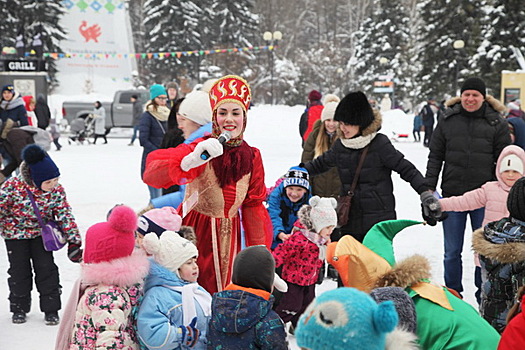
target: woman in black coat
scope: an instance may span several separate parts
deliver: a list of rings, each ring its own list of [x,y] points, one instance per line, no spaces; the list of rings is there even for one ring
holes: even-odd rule
[[[411,162],[404,158],[403,154],[394,148],[388,137],[378,132],[382,122],[380,113],[372,109],[366,97],[361,91],[349,93],[339,104],[336,110],[334,119],[340,122],[340,126],[343,136],[335,142],[332,148],[317,158],[304,165],[312,177],[320,174],[335,166],[337,168],[342,185],[340,194],[344,195],[350,190],[361,155],[366,146],[368,149],[352,200],[348,223],[341,228],[341,235],[349,234],[361,242],[368,231],[374,224],[386,220],[396,219],[395,201],[391,176],[393,171],[399,173],[402,179],[410,183],[413,189],[419,194],[428,189],[425,185],[423,176]]]

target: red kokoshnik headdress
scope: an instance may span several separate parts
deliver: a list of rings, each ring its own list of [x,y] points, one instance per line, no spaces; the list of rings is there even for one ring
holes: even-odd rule
[[[246,116],[251,100],[251,91],[247,81],[240,77],[235,75],[227,75],[217,80],[211,88],[209,93],[210,101],[213,113],[212,122],[212,136],[218,138],[220,134],[220,129],[218,125],[216,115],[218,107],[224,103],[231,102],[240,105],[244,112],[243,129],[239,136],[228,141],[226,144],[231,147],[239,146],[242,142],[243,138],[243,133],[246,127],[247,120]]]

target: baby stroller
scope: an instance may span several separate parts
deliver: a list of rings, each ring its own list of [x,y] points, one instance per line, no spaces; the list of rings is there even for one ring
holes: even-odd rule
[[[88,138],[93,132],[94,123],[94,119],[90,113],[89,115],[77,118],[72,121],[70,125],[70,129],[71,135],[68,139],[68,143],[70,144],[74,142],[78,144],[83,144],[85,140],[86,142],[91,143]]]

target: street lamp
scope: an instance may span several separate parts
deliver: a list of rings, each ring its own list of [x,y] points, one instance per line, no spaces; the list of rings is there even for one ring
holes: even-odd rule
[[[282,40],[282,32],[278,31],[271,32],[266,30],[263,35],[263,39],[267,42],[269,54],[270,65],[271,79],[271,102],[272,106],[275,102],[274,95],[274,50],[278,43],[278,41]]]
[[[453,43],[453,47],[455,51],[456,59],[455,79],[456,88],[456,92],[458,91],[459,87],[459,65],[460,67],[459,58],[459,54],[461,50],[465,47],[465,42],[462,40],[455,40]]]

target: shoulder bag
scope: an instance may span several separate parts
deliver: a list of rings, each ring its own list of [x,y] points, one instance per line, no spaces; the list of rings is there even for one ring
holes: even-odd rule
[[[44,248],[47,251],[54,251],[59,250],[65,246],[66,240],[62,231],[59,225],[55,221],[51,220],[44,222],[42,218],[41,214],[37,206],[33,195],[30,190],[26,189],[32,204],[34,211],[39,223],[42,232],[41,232]]]
[[[352,197],[354,196],[354,193],[365,158],[368,151],[368,145],[363,150],[361,155],[359,161],[351,187],[347,194],[342,196],[339,196],[337,200],[337,207],[336,209],[338,222],[337,227],[340,227],[344,226],[348,223],[348,219],[351,206]]]

